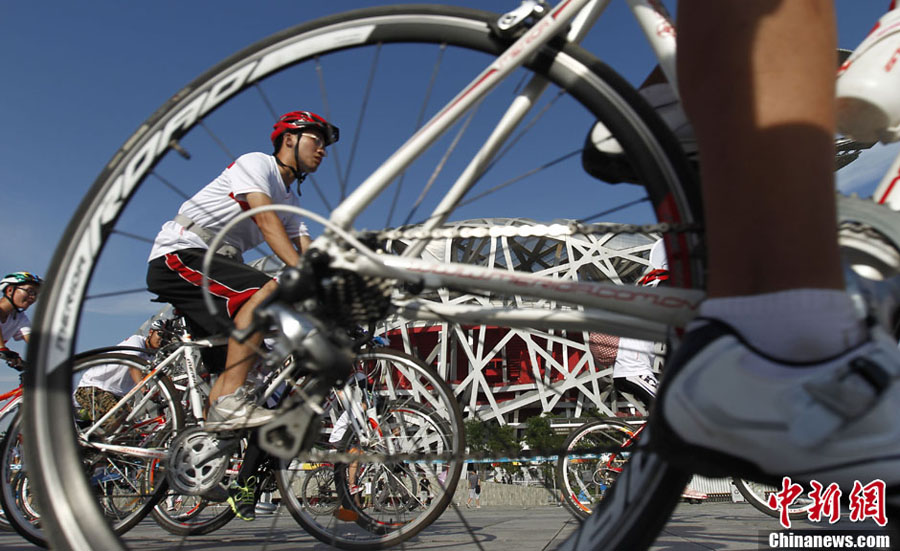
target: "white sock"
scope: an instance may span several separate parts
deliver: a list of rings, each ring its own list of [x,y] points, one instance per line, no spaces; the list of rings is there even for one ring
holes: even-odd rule
[[[792,290],[758,295],[709,299],[702,304],[699,311],[700,316],[718,319],[732,326],[751,344],[767,354],[777,358],[794,361],[813,361],[835,356],[864,341],[867,336],[866,328],[854,303],[848,294],[841,290],[811,289]]]

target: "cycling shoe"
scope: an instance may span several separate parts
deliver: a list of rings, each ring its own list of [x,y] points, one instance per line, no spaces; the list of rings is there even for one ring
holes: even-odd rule
[[[856,479],[865,484],[881,478],[889,488],[900,485],[900,356],[896,342],[874,328],[868,341],[837,357],[814,363],[782,362],[747,344],[733,328],[715,320],[707,320],[706,324],[689,332],[668,366],[651,420],[655,424],[656,442],[675,463],[691,471],[710,476],[736,475],[745,478],[772,481],[786,475],[799,480],[814,480],[850,487]]]

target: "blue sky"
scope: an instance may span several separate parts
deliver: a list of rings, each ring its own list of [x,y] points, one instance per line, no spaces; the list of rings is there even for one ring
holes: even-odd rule
[[[113,153],[157,107],[199,74],[231,54],[281,29],[333,13],[382,4],[358,0],[329,2],[207,0],[135,2],[100,0],[88,2],[3,2],[0,6],[0,64],[3,84],[0,88],[0,188],[3,192],[0,220],[0,272],[25,269],[44,274],[59,238],[82,197]],[[584,44],[637,85],[654,62],[622,0],[615,2]],[[146,295],[131,295],[96,307],[112,316],[89,327],[82,347],[114,344],[128,336],[156,306],[148,303]],[[853,48],[883,12],[888,0],[838,0],[840,46]],[[109,249],[103,268],[120,278],[109,287],[123,289],[143,286],[143,263],[150,245],[127,243]],[[235,155],[254,150],[268,151],[269,118],[227,112],[239,132],[230,129],[228,147]],[[875,150],[853,165],[853,171],[838,176],[840,184],[865,192],[896,148]],[[142,196],[140,205],[128,208],[146,210],[147,229],[172,216],[182,200],[173,194],[155,191]],[[217,175],[228,159],[223,156],[177,172],[185,190],[192,192]],[[344,132],[340,154],[346,159],[357,114],[338,105],[345,89],[334,95],[330,106]],[[283,101],[275,94],[277,112],[300,108],[323,110],[322,100],[309,94]],[[545,186],[538,191],[518,194],[500,204],[525,209],[550,200]],[[383,140],[386,148],[410,132],[385,125],[364,138],[371,143]],[[350,188],[382,157],[378,153],[354,163]],[[513,8],[517,2],[466,1],[455,4],[501,11]],[[321,214],[328,210],[306,183],[302,201]],[[400,118],[415,109],[398,102],[390,104]],[[14,377],[0,368],[0,389]],[[331,185],[332,173],[320,172],[320,185]],[[572,131],[580,141],[589,126],[579,125]],[[556,135],[543,135],[547,148],[559,140]],[[383,217],[388,207],[382,204],[376,218]],[[524,164],[525,158],[511,160]]]

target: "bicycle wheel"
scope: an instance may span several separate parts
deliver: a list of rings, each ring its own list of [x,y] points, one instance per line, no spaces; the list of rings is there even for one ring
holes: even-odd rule
[[[217,530],[229,523],[236,516],[230,506],[226,502],[212,501],[199,496],[179,495],[171,491],[157,503],[151,514],[158,525],[170,533],[183,536],[192,536],[208,534]]]
[[[302,489],[299,497],[301,505],[313,516],[329,515],[335,512],[340,505],[340,500],[335,483],[334,465],[323,465],[317,467],[302,478]]]
[[[2,406],[6,409],[0,419],[0,428],[2,428],[2,432],[0,432],[0,442],[3,442],[6,435],[13,421],[16,417],[19,410],[19,404],[21,401],[21,397],[15,398]],[[12,532],[14,529],[7,519],[2,504],[0,500],[0,531]]]
[[[628,459],[629,451],[619,452],[614,450],[630,444],[635,431],[633,427],[621,422],[610,420],[600,420],[584,424],[570,433],[563,445],[564,452],[557,460],[557,479],[563,493],[564,505],[576,518],[585,519],[591,514],[594,504],[600,501],[611,487],[622,470]]]
[[[312,535],[324,542],[345,549],[382,549],[396,545],[418,534],[445,510],[451,500],[463,466],[464,427],[459,407],[450,388],[433,369],[413,357],[393,350],[379,349],[361,353],[357,359],[355,372],[366,382],[347,383],[362,386],[368,404],[361,429],[349,429],[336,449],[349,454],[360,453],[382,454],[384,460],[319,465],[310,470],[301,465],[288,464],[278,471],[276,480],[284,502],[294,518]],[[440,457],[441,461],[433,463],[391,457],[398,454]],[[421,500],[419,488],[424,479],[435,495],[429,502]],[[323,427],[323,440],[333,427]],[[304,488],[302,492],[293,491],[297,486]]]
[[[40,515],[36,506],[34,496],[28,483],[28,473],[24,458],[20,420],[18,415],[10,424],[0,446],[0,502],[7,518],[10,528],[33,544],[43,547],[48,547],[41,530]]]
[[[341,120],[345,136],[355,134],[348,160],[320,170],[315,177],[332,179],[339,184],[310,193],[306,182],[302,201],[314,210],[328,210],[345,196],[351,172],[370,171],[416,129],[418,108],[398,110],[395,105],[420,106],[423,113],[433,112],[491,63],[512,40],[496,36],[490,28],[497,14],[454,7],[401,6],[370,9],[333,16],[298,26],[267,38],[213,67],[163,105],[112,158],[77,211],[55,255],[38,310],[29,355],[36,365],[29,375],[28,435],[36,458],[34,467],[46,484],[39,493],[53,541],[62,546],[115,549],[123,545],[108,531],[99,508],[82,506],[92,494],[77,458],[78,449],[72,429],[48,421],[68,414],[71,370],[67,359],[78,346],[78,334],[101,330],[102,309],[88,309],[123,290],[143,286],[146,251],[162,220],[148,216],[161,196],[168,197],[166,213],[174,213],[179,200],[189,195],[223,168],[220,134],[247,136],[248,117],[273,121],[280,112],[298,108],[296,98],[305,97],[331,120]],[[533,109],[533,115],[478,179],[479,185],[453,213],[454,219],[513,217],[549,221],[560,219],[594,220],[600,210],[605,221],[643,224],[656,222],[695,223],[700,219],[699,198],[693,175],[675,139],[632,87],[611,69],[579,47],[554,41],[497,87],[479,104],[475,115],[463,121],[411,165],[390,191],[375,199],[356,223],[373,228],[418,222],[429,217],[418,212],[435,208],[442,193],[419,193],[448,187],[436,166],[459,173],[493,129],[523,80],[539,75],[552,86]],[[608,185],[585,175],[578,161],[585,137],[595,120],[601,120],[618,140],[641,185]],[[666,235],[674,285],[700,288],[703,259],[688,252],[700,250],[696,233]],[[341,95],[319,100],[321,84]],[[346,159],[339,148],[331,149],[334,161]],[[232,141],[224,150],[249,146]],[[44,487],[60,491],[52,500]],[[358,121],[358,128],[351,128],[342,121]],[[436,67],[433,71],[409,70],[425,66]],[[126,273],[133,265],[135,273],[129,282]],[[422,182],[411,192],[407,182]],[[540,270],[543,263],[530,263],[531,269]],[[389,97],[390,105],[376,105]]]
[[[192,536],[208,534],[221,528],[230,522],[236,514],[225,501],[215,501],[199,496],[181,495],[169,488],[164,497],[160,499],[151,513],[154,519],[160,527],[173,534],[184,536]],[[222,483],[223,487],[227,487],[231,480],[237,477],[243,456],[243,449],[239,452],[234,454],[231,461],[231,465],[227,467]]]
[[[133,399],[128,407],[129,417],[122,416],[115,429],[108,428],[106,432],[84,437],[82,454],[83,468],[89,473],[94,502],[99,504],[107,521],[116,533],[121,534],[129,530],[144,518],[165,488],[164,475],[157,460],[134,452],[134,448],[152,448],[166,441],[172,433],[183,425],[177,394],[169,381],[161,376],[147,385],[148,391]],[[11,524],[21,535],[36,545],[47,546],[43,530],[42,521],[33,491],[34,485],[24,458],[20,423],[17,418],[10,426],[3,444],[3,503],[8,504]],[[76,362],[75,373],[100,365],[116,364],[126,367],[145,368],[146,362],[135,355],[105,352],[82,355]],[[91,422],[79,420],[79,431],[84,433],[93,427]],[[120,446],[125,449],[100,449],[106,445]]]
[[[140,522],[166,493],[165,465],[150,452],[164,450],[175,434],[184,427],[184,417],[179,394],[170,380],[160,372],[152,379],[143,383],[144,390],[139,391],[129,400],[120,400],[119,404],[124,406],[114,429],[106,424],[99,433],[96,421],[78,421],[78,429],[82,436],[82,470],[89,475],[95,503],[99,504],[104,516],[117,533],[124,533]],[[134,355],[119,353],[99,353],[80,356],[73,369],[76,373],[98,366],[104,366],[113,363],[122,367],[146,370],[146,361]]]
[[[442,479],[446,481],[449,469],[442,467],[435,468],[412,462],[387,461],[383,463],[357,463],[358,474],[351,476],[351,465],[338,465],[335,472],[335,484],[344,507],[355,512],[357,525],[374,534],[387,535],[408,523],[416,515],[424,513],[436,517],[446,506],[428,511],[430,505],[421,499],[419,488],[425,480],[428,487]],[[377,421],[380,442],[363,443],[358,434],[349,434],[340,449],[393,453],[447,454],[450,447],[448,435],[453,431],[450,424],[433,413],[432,409],[407,400],[383,405],[384,413],[380,414]],[[450,460],[455,465],[461,466],[461,460]],[[431,520],[424,520],[420,524],[425,527]],[[355,487],[356,493],[350,490]]]

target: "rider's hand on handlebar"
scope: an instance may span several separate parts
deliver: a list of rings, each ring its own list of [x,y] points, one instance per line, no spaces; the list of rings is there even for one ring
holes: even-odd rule
[[[6,362],[9,366],[18,371],[22,371],[24,368],[24,364],[19,354],[16,352],[5,347],[1,347],[0,350],[0,359]]]

